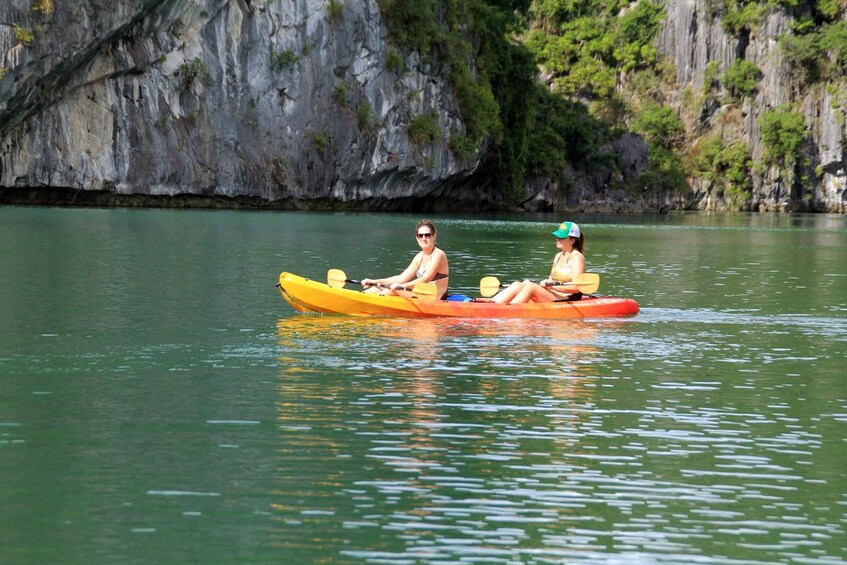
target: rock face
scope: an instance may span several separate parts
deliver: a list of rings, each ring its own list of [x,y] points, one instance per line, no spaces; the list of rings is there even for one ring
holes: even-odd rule
[[[5,75],[0,83],[0,187],[61,187],[126,194],[174,195],[187,194],[250,197],[312,207],[350,201],[376,208],[407,199],[433,199],[474,171],[477,162],[459,163],[442,141],[420,148],[408,136],[410,121],[433,110],[445,141],[450,130],[464,131],[449,83],[435,71],[421,72],[412,55],[389,70],[387,36],[374,0],[353,2],[304,0],[87,0],[50,3],[50,11],[36,12],[31,0],[6,0],[0,7],[0,64]],[[21,42],[16,29],[34,30],[32,41]]]
[[[473,176],[480,167],[478,154],[461,163],[446,145],[451,131],[465,132],[448,77],[415,58],[392,50],[375,0],[73,0],[4,0],[0,5],[0,202],[4,187],[26,188],[30,198],[67,188],[122,197],[126,195],[224,197],[295,207],[363,207],[373,209],[459,209],[507,207],[487,183]],[[814,87],[796,101],[790,71],[781,58],[776,38],[789,28],[790,19],[777,8],[755,29],[729,37],[721,27],[720,14],[707,13],[708,2],[668,0],[667,18],[656,44],[675,65],[678,88],[667,97],[682,113],[685,89],[701,90],[708,63],[716,61],[723,71],[738,57],[753,61],[764,73],[757,94],[741,106],[738,121],[722,125],[721,104],[703,106],[698,127],[732,127],[753,149],[754,161],[762,161],[757,118],[765,110],[793,100],[802,110],[809,132],[806,159],[788,174],[774,167],[756,172],[749,209],[847,211],[847,152],[844,127],[845,95]],[[690,194],[630,193],[614,187],[635,179],[648,168],[646,143],[629,133],[606,149],[621,158],[618,168],[581,173],[566,171],[561,184],[548,179],[526,179],[525,210],[652,211],[673,208],[722,209],[730,205],[703,181],[690,178]],[[443,135],[430,145],[416,144],[409,134],[409,124],[428,115]]]
[[[774,9],[760,22],[731,36],[724,31],[721,16],[711,12],[712,4],[691,0],[670,0],[666,5],[667,17],[657,41],[660,50],[674,63],[678,88],[675,94],[677,107],[682,108],[682,93],[686,88],[695,92],[702,91],[707,65],[714,61],[723,73],[735,59],[746,59],[762,69],[762,78],[754,98],[740,105],[740,119],[727,123],[721,104],[705,107],[698,127],[721,128],[737,128],[735,135],[753,147],[753,160],[762,163],[763,151],[757,119],[763,112],[787,103],[794,103],[803,114],[809,135],[805,149],[806,163],[797,163],[793,170],[787,171],[772,167],[754,175],[750,209],[765,211],[813,210],[818,211],[847,212],[847,146],[844,126],[847,109],[843,95],[837,100],[822,86],[805,89],[801,99],[796,99],[798,88],[795,70],[784,62],[778,40],[780,35],[789,32],[792,19],[782,9]],[[728,205],[723,200],[705,197],[699,207],[717,209]],[[843,92],[847,85],[843,81],[835,87]]]

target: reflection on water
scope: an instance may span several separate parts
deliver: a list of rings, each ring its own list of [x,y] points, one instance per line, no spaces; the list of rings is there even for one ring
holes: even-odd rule
[[[629,321],[585,322],[369,319],[300,315],[278,320],[277,336],[281,351],[277,414],[283,446],[275,540],[306,555],[317,539],[328,556],[337,551],[347,559],[393,563],[450,560],[514,563],[627,561],[729,563],[772,562],[775,556],[804,555],[807,562],[831,563],[843,557],[844,470],[832,458],[843,461],[844,444],[826,444],[810,423],[818,419],[828,427],[846,418],[807,409],[820,403],[838,411],[838,405],[797,383],[797,392],[788,391],[779,367],[794,364],[787,356],[764,359],[757,347],[742,348],[720,332],[702,332],[703,316],[658,311],[647,315],[647,326]],[[712,350],[708,356],[745,367],[727,374],[717,365],[714,377],[689,378],[690,364],[716,363],[684,345],[690,340]],[[666,345],[656,340],[650,324],[672,324],[676,332]],[[296,496],[287,486],[309,480],[319,485],[310,496]],[[751,324],[749,319],[721,316],[723,323]],[[796,404],[797,393],[811,396]]]

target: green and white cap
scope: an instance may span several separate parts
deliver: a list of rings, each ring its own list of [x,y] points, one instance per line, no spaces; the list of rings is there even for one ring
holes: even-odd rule
[[[559,228],[551,233],[556,237],[562,239],[569,237],[579,238],[581,234],[580,227],[579,229],[578,225],[572,222],[564,222],[558,227]]]

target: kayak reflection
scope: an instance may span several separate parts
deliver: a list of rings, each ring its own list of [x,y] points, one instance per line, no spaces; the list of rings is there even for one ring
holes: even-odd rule
[[[612,321],[601,324],[583,321],[514,320],[502,321],[439,318],[429,319],[376,318],[312,315],[296,315],[278,320],[277,335],[281,352],[279,359],[281,374],[290,379],[293,374],[311,374],[369,380],[376,387],[383,379],[431,377],[451,381],[463,379],[463,387],[472,383],[483,393],[498,388],[498,379],[542,378],[546,381],[546,393],[555,398],[570,398],[587,392],[589,388],[571,386],[575,380],[594,377],[592,368],[600,357],[595,341],[615,335],[617,329]]]
[[[275,410],[280,436],[278,468],[282,493],[290,490],[285,484],[319,484],[334,492],[353,487],[360,508],[351,508],[348,497],[279,499],[272,507],[281,522],[304,522],[317,532],[328,516],[355,521],[364,513],[380,524],[391,523],[390,515],[373,515],[372,501],[415,495],[408,502],[421,505],[419,511],[426,514],[427,501],[440,500],[454,492],[455,479],[486,491],[504,484],[518,484],[531,475],[553,469],[580,471],[591,456],[580,444],[593,430],[594,404],[601,377],[597,372],[604,362],[596,343],[617,330],[606,324],[528,320],[494,322],[486,320],[359,318],[341,316],[297,315],[277,321],[279,377]],[[462,505],[467,495],[456,494],[456,503]],[[286,544],[301,543],[298,539],[288,538]]]

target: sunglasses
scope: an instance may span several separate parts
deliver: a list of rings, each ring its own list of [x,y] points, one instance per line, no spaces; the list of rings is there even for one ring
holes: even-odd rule
[[[432,233],[426,232],[428,233],[420,233],[416,234],[416,237],[419,239],[430,238],[434,236],[434,234]]]

